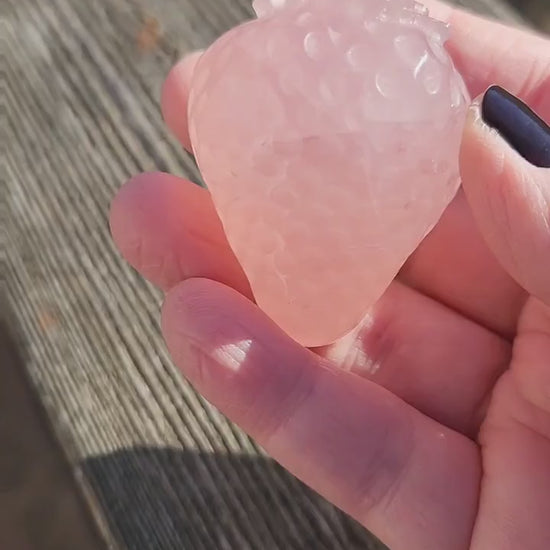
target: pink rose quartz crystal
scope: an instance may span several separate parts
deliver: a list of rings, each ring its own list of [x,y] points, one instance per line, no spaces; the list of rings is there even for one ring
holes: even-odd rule
[[[469,100],[467,90],[444,47],[448,26],[429,17],[427,10],[412,0],[258,0],[254,4],[258,19],[239,26],[221,37],[203,54],[194,73],[189,110],[190,131],[194,152],[232,247],[249,280],[259,306],[292,337],[305,346],[329,344],[353,329],[394,278],[401,266],[440,217],[459,187],[458,164],[459,142]]]

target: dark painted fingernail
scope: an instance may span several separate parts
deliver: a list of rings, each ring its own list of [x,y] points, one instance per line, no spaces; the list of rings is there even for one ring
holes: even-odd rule
[[[485,123],[497,130],[502,137],[522,156],[530,163],[539,167],[550,168],[550,126],[544,121],[522,101],[499,86],[491,86],[484,95],[481,108],[482,116]]]

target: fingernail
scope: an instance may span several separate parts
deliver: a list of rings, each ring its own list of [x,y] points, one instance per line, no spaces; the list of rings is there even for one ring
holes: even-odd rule
[[[481,111],[482,117],[486,124],[497,130],[502,137],[523,157],[532,164],[538,167],[550,168],[550,126],[523,102],[499,86],[492,86],[486,92],[483,98]]]

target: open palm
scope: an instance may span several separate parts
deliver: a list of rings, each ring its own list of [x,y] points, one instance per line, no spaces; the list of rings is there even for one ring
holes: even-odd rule
[[[467,125],[461,155],[463,189],[378,303],[353,333],[329,347],[308,351],[291,340],[253,304],[248,283],[227,242],[207,191],[175,176],[161,173],[140,175],[125,185],[114,201],[111,216],[112,235],[125,258],[147,278],[167,291],[162,327],[174,360],[200,392],[257,440],[277,460],[318,492],[355,517],[394,550],[550,549],[550,228],[550,174],[527,163],[483,124],[474,105]],[[495,82],[520,95],[545,117],[550,117],[550,44],[543,39],[489,22],[434,2],[426,2],[437,16],[450,20],[453,29],[449,50],[475,96]],[[163,108],[167,124],[187,148],[189,143],[185,110],[196,55],[175,66],[164,87]]]

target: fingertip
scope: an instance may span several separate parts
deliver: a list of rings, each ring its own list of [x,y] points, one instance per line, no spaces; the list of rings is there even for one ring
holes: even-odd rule
[[[168,290],[181,281],[193,277],[205,277],[219,281],[232,287],[247,296],[252,296],[249,283],[228,242],[208,191],[184,179],[170,174],[157,172],[141,174],[133,178],[122,187],[112,202],[110,216],[111,233],[115,243],[125,260],[151,282],[164,290]]]
[[[550,262],[546,252],[550,236],[548,229],[550,222],[548,213],[550,206],[550,172],[532,164],[512,145],[513,141],[504,131],[488,124],[482,102],[485,94],[472,104],[466,121],[460,155],[461,173],[464,191],[480,232],[494,255],[510,275],[526,290],[548,303],[550,299],[550,287],[547,282],[547,275],[550,271]],[[533,142],[536,147],[537,141],[534,137]],[[501,116],[510,116],[505,113]]]
[[[478,202],[483,199],[484,207],[491,208],[493,215],[504,215],[506,206],[510,204],[516,205],[528,196],[541,178],[539,168],[529,162],[516,150],[499,130],[488,123],[483,111],[484,100],[490,89],[475,99],[470,106],[465,123],[460,153],[460,167],[464,190],[471,206],[476,209],[481,206]]]
[[[500,175],[503,171],[506,159],[506,151],[497,132],[485,124],[481,115],[481,106],[482,96],[478,96],[471,104],[466,118],[460,152],[460,162],[463,185],[467,192],[470,183],[490,175],[494,178]]]
[[[111,203],[109,219],[112,235],[117,245],[126,243],[141,225],[145,218],[149,217],[158,207],[158,203],[163,201],[166,187],[170,187],[175,177],[161,172],[145,172],[134,176],[119,189]]]
[[[292,402],[309,393],[310,382],[318,371],[319,358],[290,339],[251,302],[231,288],[211,280],[196,278],[177,285],[167,294],[162,310],[162,329],[167,347],[175,363],[201,394],[233,421],[255,437],[264,438],[273,432],[273,425],[278,423],[281,409],[292,408]]]
[[[162,329],[168,340],[183,334],[198,341],[207,339],[203,334],[210,331],[206,328],[211,325],[217,312],[221,307],[220,301],[224,301],[219,291],[220,284],[205,278],[196,277],[182,281],[166,292],[161,314],[161,323]],[[212,307],[215,300],[217,307]]]
[[[193,310],[200,301],[202,296],[199,282],[199,294],[195,292],[196,282],[202,279],[190,279],[179,283],[166,292],[163,304],[161,310],[161,328],[168,350],[175,362],[182,370],[191,367],[191,363],[188,356],[190,352],[189,341],[191,336],[190,331],[192,330]]]
[[[225,379],[238,369],[239,364],[245,357],[239,347],[241,343],[238,339],[233,342],[226,327],[234,325],[224,314],[225,303],[223,290],[232,291],[211,280],[199,278],[192,278],[179,283],[166,293],[161,312],[161,328],[167,348],[175,364],[186,378],[208,399],[218,405],[223,404],[229,381]]]
[[[201,394],[240,424],[257,425],[257,415],[250,418],[248,413],[255,404],[256,397],[266,386],[275,391],[277,384],[274,380],[288,381],[288,376],[280,370],[292,361],[302,363],[306,351],[295,344],[287,337],[251,302],[229,287],[208,279],[194,278],[179,284],[167,293],[162,310],[161,325],[167,347],[175,363]],[[287,374],[292,377],[290,368]]]
[[[174,286],[166,295],[162,312],[162,328],[169,337],[184,333],[200,347],[208,351],[218,346],[222,346],[228,343],[254,339],[258,342],[266,341],[281,332],[272,321],[265,316],[251,300],[232,288],[219,282],[204,277],[194,277]],[[281,338],[282,332],[277,338],[283,340],[286,336]]]
[[[189,135],[188,124],[188,101],[193,73],[197,63],[203,52],[197,51],[187,55],[174,66],[169,73],[162,88],[161,97],[161,109],[165,122],[170,130],[186,149],[191,152],[192,147]]]
[[[147,201],[150,188],[156,185],[157,181],[162,180],[165,174],[154,172],[141,173],[133,177],[120,188],[111,202],[109,216],[109,222],[112,238],[125,259],[134,266],[134,260],[132,252],[140,235],[137,229],[140,216],[143,212],[143,206]]]
[[[289,337],[253,302],[232,288],[210,279],[197,277],[189,279],[173,287],[166,295],[162,310],[161,323],[167,344],[177,363],[183,365],[180,343],[183,340],[191,341],[196,348],[216,363],[218,368],[235,373],[252,344],[255,350],[254,357],[256,367],[263,369],[266,365],[256,365],[256,359],[263,358],[260,363],[287,361],[294,356],[305,361],[312,354]]]
[[[185,271],[179,257],[185,251],[190,253],[190,265],[196,257],[186,244],[184,218],[187,223],[187,212],[204,210],[201,206],[205,201],[202,195],[205,191],[192,183],[172,175],[159,172],[138,174],[122,186],[112,202],[110,212],[110,226],[112,238],[124,259],[150,281],[163,289],[167,289],[185,277]]]

